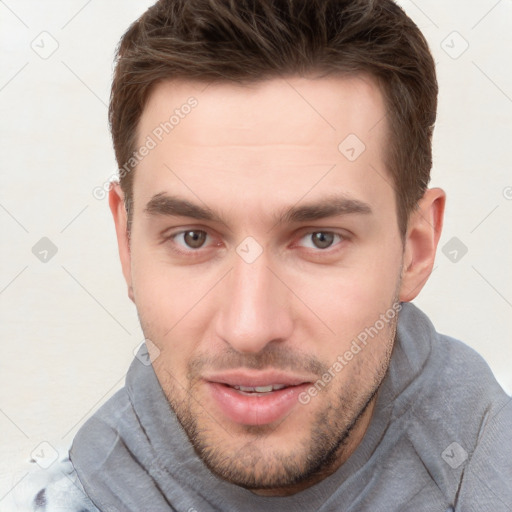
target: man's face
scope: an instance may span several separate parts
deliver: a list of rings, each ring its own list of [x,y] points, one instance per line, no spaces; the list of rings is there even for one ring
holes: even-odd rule
[[[392,180],[384,167],[387,128],[383,96],[369,77],[336,77],[309,79],[292,77],[243,86],[224,83],[203,84],[187,82],[161,83],[153,90],[138,126],[138,148],[153,138],[156,143],[135,169],[129,281],[144,333],[161,352],[153,363],[159,382],[195,448],[212,471],[234,483],[254,489],[286,489],[339,466],[355,435],[360,440],[369,421],[373,399],[388,367],[397,318],[390,313],[399,293],[403,248],[398,228]],[[173,127],[161,128],[174,112]],[[192,95],[195,99],[193,108],[182,107]]]

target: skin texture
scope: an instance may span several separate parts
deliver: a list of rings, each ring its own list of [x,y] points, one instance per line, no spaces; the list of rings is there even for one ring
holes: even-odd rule
[[[139,146],[192,95],[198,104],[140,161],[135,172],[131,234],[127,236],[127,217],[120,186],[112,186],[109,199],[117,230],[120,258],[130,297],[135,302],[145,336],[157,347],[153,366],[162,388],[199,455],[213,472],[227,480],[265,495],[288,495],[306,488],[335,471],[350,456],[362,439],[370,421],[378,390],[390,362],[397,317],[387,322],[378,332],[306,405],[297,401],[274,421],[234,422],[212,397],[211,379],[233,371],[244,378],[276,380],[275,373],[312,385],[351,347],[351,342],[400,301],[410,301],[419,293],[431,271],[442,225],[445,196],[441,189],[428,190],[410,219],[405,241],[399,236],[393,184],[384,166],[387,131],[384,102],[378,86],[369,76],[316,78],[287,77],[249,85],[176,81],[158,84],[152,91],[138,127]],[[289,208],[329,202],[335,195],[352,201],[350,209],[339,215],[277,223],[277,217]],[[147,207],[153,197],[174,196],[215,212],[218,219],[211,220],[172,215],[158,201]],[[365,150],[352,162],[337,147],[351,133],[364,142]],[[259,255],[250,263],[241,255]]]

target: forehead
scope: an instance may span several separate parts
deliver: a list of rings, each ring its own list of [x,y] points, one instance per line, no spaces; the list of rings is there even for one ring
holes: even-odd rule
[[[180,123],[173,128],[174,134],[179,131],[189,142],[204,145],[206,141],[221,145],[237,143],[249,146],[287,143],[303,145],[321,140],[328,144],[334,142],[348,130],[367,140],[372,134],[367,132],[379,122],[386,113],[382,93],[375,79],[365,73],[352,76],[332,76],[314,79],[291,76],[246,84],[227,82],[204,83],[178,80],[161,82],[153,86],[139,123],[139,135],[154,129],[154,122],[168,120],[173,111],[183,106],[192,95],[197,100],[198,108],[194,108],[194,123]]]
[[[148,202],[153,195],[171,190],[192,199],[194,195],[206,200],[240,201],[241,193],[246,201],[267,199],[266,208],[271,208],[270,191],[275,204],[295,201],[307,193],[311,197],[332,191],[333,187],[356,198],[379,200],[383,185],[390,189],[390,178],[383,182],[387,124],[383,96],[375,80],[366,75],[352,76],[333,76],[321,78],[285,77],[244,85],[224,82],[203,83],[186,81],[168,81],[157,84],[150,94],[138,127],[138,148],[151,139],[151,148],[137,166],[134,181],[134,195],[137,203]]]

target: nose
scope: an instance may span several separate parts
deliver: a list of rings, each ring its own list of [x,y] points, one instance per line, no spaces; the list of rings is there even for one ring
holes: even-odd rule
[[[255,262],[248,263],[235,254],[234,266],[224,280],[221,298],[222,302],[217,313],[217,335],[226,343],[236,350],[243,353],[257,353],[263,350],[267,344],[285,340],[290,337],[293,330],[293,319],[290,311],[291,305],[290,291],[285,286],[268,267],[268,262],[264,252]]]

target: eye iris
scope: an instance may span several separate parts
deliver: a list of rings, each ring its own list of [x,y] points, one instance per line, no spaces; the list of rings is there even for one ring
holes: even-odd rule
[[[334,237],[334,233],[317,232],[312,235],[314,245],[318,247],[319,248],[326,248],[333,244]]]
[[[203,245],[206,238],[206,233],[203,231],[189,231],[184,234],[184,239],[187,245],[192,248],[199,248]]]

